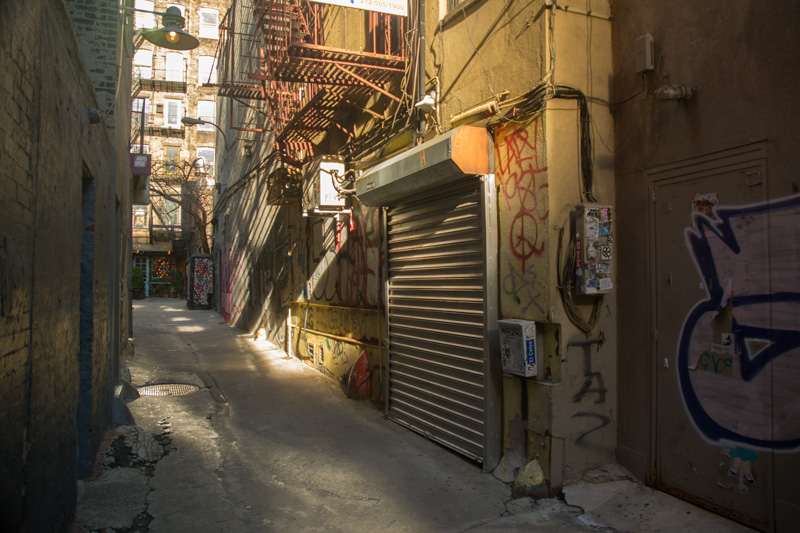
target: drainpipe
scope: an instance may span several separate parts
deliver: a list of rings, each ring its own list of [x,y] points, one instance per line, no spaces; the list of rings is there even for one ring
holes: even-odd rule
[[[418,25],[419,45],[417,83],[417,88],[414,103],[418,102],[426,95],[425,73],[426,57],[425,17],[425,5],[424,0],[418,0],[417,4],[418,14]],[[424,132],[423,117],[420,121],[418,133],[420,138]],[[419,112],[421,116],[423,114]]]

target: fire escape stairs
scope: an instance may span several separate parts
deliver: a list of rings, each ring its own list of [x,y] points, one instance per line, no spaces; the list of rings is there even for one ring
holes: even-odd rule
[[[352,128],[334,122],[334,115],[351,116],[354,110],[366,112],[376,118],[384,118],[384,112],[369,109],[366,103],[376,92],[396,102],[401,100],[391,89],[392,83],[405,72],[405,59],[402,53],[395,55],[337,48],[324,45],[322,24],[329,20],[326,16],[331,8],[302,0],[235,0],[222,25],[225,35],[218,51],[222,53],[223,78],[218,85],[218,96],[232,98],[240,108],[240,115],[252,121],[256,115],[245,110],[251,106],[241,101],[253,100],[266,101],[269,119],[260,118],[267,121],[258,131],[273,131],[279,143],[308,143],[332,127],[338,127],[348,135],[353,135]],[[399,29],[397,35],[402,35],[402,21],[396,23]],[[231,127],[239,129],[232,121]]]

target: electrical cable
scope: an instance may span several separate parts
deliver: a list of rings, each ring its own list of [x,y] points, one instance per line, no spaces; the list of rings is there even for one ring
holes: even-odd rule
[[[596,295],[589,319],[585,319],[575,303],[573,297],[576,276],[575,267],[575,240],[570,237],[565,259],[562,252],[565,227],[562,226],[559,232],[559,239],[557,253],[557,285],[566,314],[570,321],[583,332],[587,334],[591,332],[596,325],[603,300],[603,295]]]

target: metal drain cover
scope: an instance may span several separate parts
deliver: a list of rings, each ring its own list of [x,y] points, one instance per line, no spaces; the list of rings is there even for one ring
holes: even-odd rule
[[[170,396],[180,396],[190,394],[199,390],[199,387],[191,384],[169,383],[164,384],[159,384],[149,385],[138,388],[139,396],[153,396],[157,397]]]

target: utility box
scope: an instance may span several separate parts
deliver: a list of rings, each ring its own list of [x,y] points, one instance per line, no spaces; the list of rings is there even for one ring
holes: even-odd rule
[[[614,239],[613,224],[613,210],[611,206],[591,203],[577,205],[575,221],[576,229],[575,252],[575,292],[580,295],[608,294],[612,292],[613,284]]]
[[[345,197],[341,197],[335,186],[335,177],[343,178],[345,173],[345,164],[340,158],[329,156],[315,159],[303,167],[303,189],[302,206],[304,215],[330,215],[339,213],[345,208]]]
[[[502,368],[504,372],[524,377],[537,377],[537,351],[536,322],[518,319],[497,320],[500,339],[500,349],[502,361]]]

